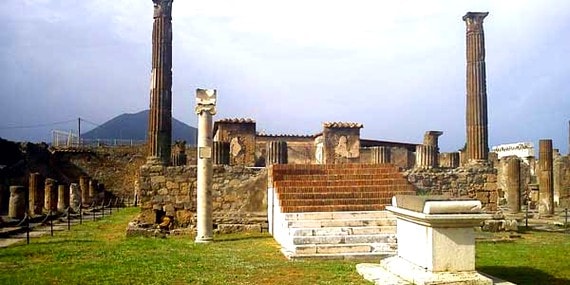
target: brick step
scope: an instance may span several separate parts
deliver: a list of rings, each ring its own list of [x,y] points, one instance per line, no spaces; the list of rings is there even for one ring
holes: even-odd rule
[[[378,220],[360,219],[339,219],[337,220],[309,220],[287,221],[288,228],[298,228],[296,229],[308,228],[312,229],[317,228],[331,228],[364,227],[392,226],[396,225],[396,219],[382,219]]]
[[[340,192],[328,193],[324,192],[318,193],[288,193],[278,194],[279,201],[284,201],[305,199],[309,200],[322,199],[367,199],[390,198],[394,196],[389,193],[382,192],[376,191],[367,191],[363,192],[357,190],[353,192]]]
[[[356,185],[382,185],[386,183],[403,182],[409,181],[399,175],[391,177],[379,177],[375,175],[368,178],[363,179],[359,178],[353,178],[337,179],[336,177],[316,176],[299,176],[294,179],[275,181],[273,184],[274,187],[307,186],[333,186]]]
[[[396,254],[397,244],[395,243],[360,243],[356,244],[327,244],[305,245],[295,245],[286,250],[297,255],[304,255],[327,254],[344,254],[367,253],[375,253],[383,255],[392,255]]]
[[[351,163],[346,164],[325,164],[327,165],[319,164],[311,164],[277,165],[272,165],[272,171],[277,172],[297,171],[301,170],[310,171],[336,170],[370,169],[378,169],[399,170],[399,167],[393,164],[371,164]]]
[[[391,198],[388,197],[384,198],[345,198],[317,199],[298,199],[280,200],[279,203],[282,206],[316,206],[339,205],[386,205],[391,202]]]
[[[314,205],[310,206],[280,206],[282,212],[285,213],[308,212],[337,212],[366,211],[381,211],[385,210],[385,205],[337,205],[317,206]]]
[[[367,244],[378,243],[395,244],[397,240],[395,234],[376,234],[372,235],[341,235],[337,236],[333,235],[315,236],[293,236],[293,245],[321,245],[325,244],[329,245],[344,244],[348,245],[353,244]]]
[[[275,190],[277,194],[294,193],[326,193],[349,192],[381,192],[392,195],[399,194],[410,194],[408,192],[415,194],[414,186],[409,184],[398,184],[394,185],[375,185],[353,186],[324,186],[302,187],[284,187],[276,188]],[[399,193],[401,192],[405,192],[407,193]]]
[[[362,235],[385,234],[396,234],[396,226],[392,225],[386,226],[377,226],[355,227],[338,227],[316,228],[290,228],[289,231],[290,236],[325,236],[332,235],[330,236],[353,235]]]
[[[353,212],[321,212],[299,213],[288,213],[284,214],[284,218],[288,221],[303,220],[312,220],[335,219],[387,219],[395,219],[395,217],[391,212],[385,211],[355,211]]]
[[[382,172],[378,173],[358,172],[352,173],[343,172],[339,173],[312,173],[298,174],[281,174],[274,176],[274,181],[293,180],[321,180],[340,179],[369,179],[396,178],[402,178],[402,175],[398,172]]]

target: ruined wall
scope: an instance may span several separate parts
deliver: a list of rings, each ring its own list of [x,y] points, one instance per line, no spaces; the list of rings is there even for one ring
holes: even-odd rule
[[[418,193],[423,194],[444,195],[452,197],[464,197],[475,198],[481,201],[486,211],[497,211],[497,174],[495,169],[487,167],[470,166],[472,167],[464,167],[453,169],[414,169],[405,171],[404,176],[413,184],[418,188]]]
[[[239,166],[225,166],[219,165],[214,167],[212,196],[214,228],[222,232],[228,232],[244,230],[261,230],[261,226],[267,219],[267,201],[266,197],[267,175],[266,170],[254,170]],[[165,167],[143,165],[140,169],[139,187],[140,199],[142,211],[139,218],[141,222],[153,224],[157,222],[156,211],[164,211],[165,215],[174,218],[175,227],[194,227],[196,220],[196,166]]]
[[[359,124],[343,123],[325,123],[322,136],[323,142],[323,160],[324,164],[355,163],[360,162],[360,128],[363,127]]]
[[[507,187],[508,180],[506,160],[509,157],[507,156],[498,161],[495,166],[497,170],[497,181],[498,201],[498,205],[504,205],[508,202],[507,199],[507,194],[505,190]],[[519,179],[520,191],[520,195],[522,203],[526,202],[529,196],[528,189],[531,182],[531,172],[529,164],[524,160],[520,160],[520,172]]]
[[[287,141],[288,159],[288,164],[308,164],[315,163],[315,153],[314,136],[273,136],[265,135],[263,136],[257,136],[256,141],[256,150],[255,154],[256,158],[256,166],[266,166],[265,162],[267,143],[271,141]]]
[[[392,163],[404,169],[408,169],[412,168],[415,164],[415,153],[414,153],[410,151],[405,148],[392,147],[391,149],[391,153]]]
[[[254,166],[256,162],[255,158],[256,144],[256,125],[254,121],[245,119],[223,119],[225,120],[216,121],[214,127],[214,141],[230,142],[230,165],[237,165]]]
[[[561,156],[556,158],[553,164],[554,178],[554,183],[555,203],[557,197],[559,207],[567,208],[570,207],[570,156]]]

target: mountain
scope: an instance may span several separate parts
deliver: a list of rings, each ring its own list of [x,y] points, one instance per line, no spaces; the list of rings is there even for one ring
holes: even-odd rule
[[[149,110],[145,110],[140,112],[132,114],[122,114],[106,122],[92,130],[82,134],[82,139],[114,139],[137,140],[146,140],[148,131],[148,122]],[[197,129],[186,124],[174,118],[172,120],[172,140],[185,140],[188,145],[194,145],[197,137]]]

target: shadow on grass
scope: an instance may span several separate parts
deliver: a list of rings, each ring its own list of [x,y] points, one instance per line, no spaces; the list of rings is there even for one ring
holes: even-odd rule
[[[22,241],[10,246],[10,248],[23,247],[29,246],[32,245],[48,245],[59,244],[80,243],[92,243],[96,241],[89,239],[77,239],[57,240],[49,240],[35,241],[32,239],[28,245],[25,241],[25,240]]]
[[[221,242],[241,241],[246,240],[266,239],[270,239],[273,237],[269,235],[259,235],[243,236],[235,235],[227,236],[219,235],[221,236],[217,236],[214,240],[216,243]]]
[[[519,285],[524,285],[526,284],[531,285],[540,284],[559,285],[563,285],[570,284],[570,279],[564,279],[558,278],[542,271],[533,268],[527,267],[515,267],[493,266],[483,266],[476,269],[483,273],[511,282],[515,283]]]

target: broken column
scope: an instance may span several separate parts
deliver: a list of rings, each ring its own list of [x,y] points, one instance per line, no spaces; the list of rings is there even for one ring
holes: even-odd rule
[[[521,198],[520,171],[521,169],[520,164],[521,162],[519,158],[515,156],[505,157],[505,161],[506,183],[506,189],[505,189],[507,201],[507,205],[510,213],[516,213],[520,212],[521,208]]]
[[[436,165],[436,148],[433,146],[421,144],[416,146],[416,166],[414,167],[421,169],[430,169],[435,167]]]
[[[553,158],[552,139],[543,139],[539,141],[539,173],[538,177],[539,181],[539,213],[545,215],[554,215],[554,203],[553,180]]]
[[[70,193],[66,191],[66,185],[62,184],[61,184],[59,185],[58,186],[58,195],[57,210],[60,212],[64,212],[68,206],[69,203],[66,200],[66,192],[68,193]]]
[[[186,141],[182,140],[176,140],[173,147],[172,158],[172,165],[175,166],[182,166],[186,165],[187,161],[186,148]]]
[[[21,186],[10,186],[10,195],[8,211],[8,217],[14,219],[23,219],[25,215],[26,211],[26,206],[25,187]]]
[[[423,145],[433,146],[435,148],[434,159],[435,162],[433,167],[435,167],[439,166],[439,149],[438,138],[444,133],[441,131],[426,131],[424,135]]]
[[[228,142],[218,141],[214,141],[213,144],[213,164],[218,165],[229,165],[230,163],[230,143]]]
[[[51,212],[55,213],[57,210],[57,204],[58,194],[56,184],[56,180],[50,178],[46,178],[45,180],[44,187],[44,212],[48,213]]]
[[[80,186],[76,183],[71,183],[69,189],[69,198],[70,196],[69,202],[70,200],[69,205],[72,209],[74,212],[78,212],[80,207],[81,199],[79,187]]]
[[[90,181],[89,179],[88,195],[90,203],[97,200],[98,188],[98,181],[95,179],[91,179]]]
[[[466,23],[466,56],[467,60],[466,75],[466,87],[467,91],[466,102],[466,126],[467,132],[466,141],[467,163],[481,163],[487,161],[489,149],[488,144],[488,128],[486,82],[485,47],[483,25],[483,21],[489,12],[469,12],[462,18]]]
[[[30,215],[41,215],[43,206],[43,201],[40,189],[40,173],[30,173],[28,184],[29,192],[29,211]]]
[[[216,90],[206,89],[196,89],[196,104],[195,111],[198,116],[197,177],[197,233],[195,241],[199,243],[211,242],[213,238],[212,203],[211,190],[212,192],[212,178],[213,174],[212,167],[212,117],[216,112]]]
[[[391,163],[391,149],[390,147],[382,146],[378,146],[376,147],[372,147],[370,148],[371,152],[371,156],[372,160],[371,163],[376,164],[380,164]]]
[[[171,16],[172,0],[153,0],[154,4],[154,19],[152,37],[152,66],[150,92],[150,107],[148,128],[148,135],[149,155],[146,163],[155,164],[170,165],[172,118],[172,94],[171,90],[172,82],[172,20]]]
[[[288,156],[287,141],[267,141],[267,146],[266,165],[268,166],[274,164],[288,164]]]

